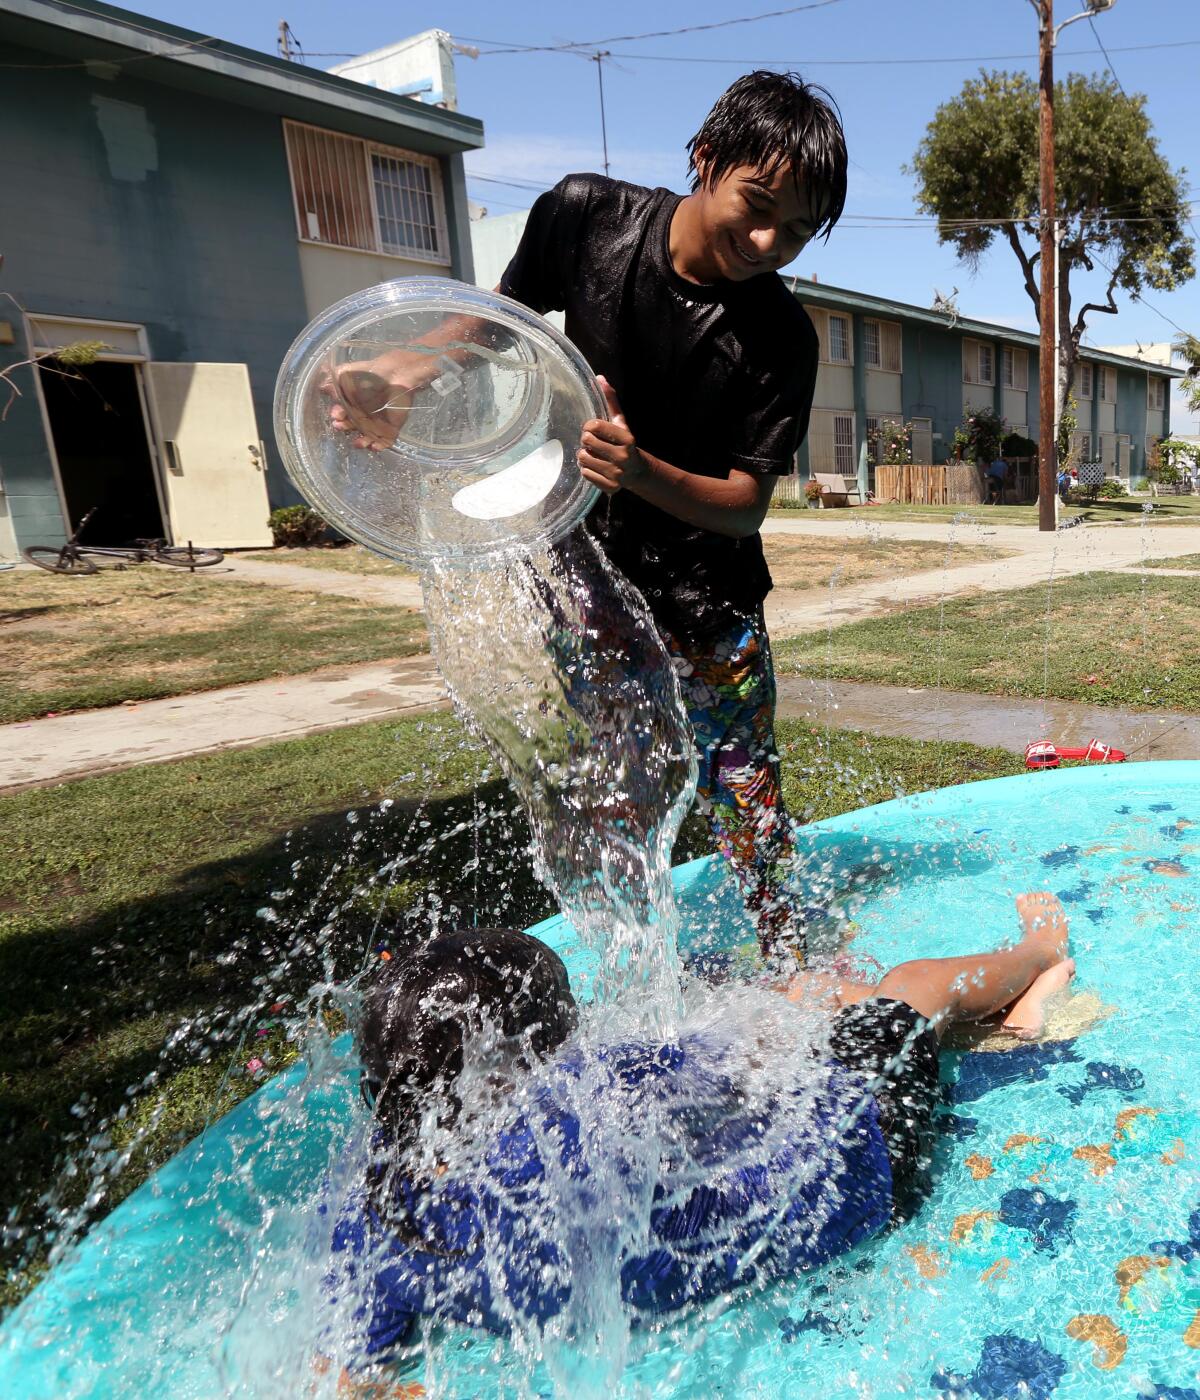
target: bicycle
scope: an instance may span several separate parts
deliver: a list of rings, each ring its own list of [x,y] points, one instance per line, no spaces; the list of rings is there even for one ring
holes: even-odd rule
[[[215,548],[196,548],[190,540],[186,546],[168,546],[164,540],[137,540],[130,546],[97,546],[80,544],[80,536],[97,509],[93,506],[80,521],[75,531],[63,546],[30,546],[21,552],[29,563],[53,573],[78,576],[93,575],[100,571],[94,559],[116,560],[118,568],[134,563],[152,562],[193,571],[197,568],[214,566],[224,560],[224,552]]]

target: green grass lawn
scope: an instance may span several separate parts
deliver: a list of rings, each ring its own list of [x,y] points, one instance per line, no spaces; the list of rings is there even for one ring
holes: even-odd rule
[[[176,695],[315,670],[321,667],[396,658],[422,651],[427,644],[421,615],[412,611],[362,603],[352,599],[144,567],[86,577],[62,577],[25,569],[0,574],[0,635],[5,639],[0,667],[0,724],[47,714]]]
[[[1194,570],[1200,571],[1200,554],[1189,554],[1180,556],[1149,559],[1145,561],[1145,567],[1150,568]]]
[[[333,547],[289,548],[280,546],[270,550],[247,552],[244,557],[253,560],[295,564],[314,569],[373,576],[416,577],[414,572],[359,545],[345,545]]]
[[[929,506],[890,504],[829,510],[810,510],[802,503],[772,506],[770,515],[780,518],[796,518],[801,511],[805,521],[823,523],[855,517],[867,520],[939,523],[967,517],[983,524],[1021,525],[1036,528],[1038,524],[1037,505],[933,505]],[[1161,497],[1151,502],[1149,498],[1135,496],[1097,502],[1085,505],[1067,505],[1061,508],[1060,518],[1084,516],[1090,524],[1141,524],[1146,504],[1153,504],[1152,518],[1155,524],[1178,523],[1200,525],[1200,497]]]
[[[330,970],[340,980],[358,969],[383,937],[395,941],[427,929],[434,910],[443,927],[472,920],[525,927],[552,910],[531,873],[526,830],[505,787],[484,777],[486,758],[450,716],[366,724],[299,740],[154,766],[0,798],[0,1112],[7,1147],[0,1210],[37,1222],[36,1198],[57,1179],[68,1203],[83,1191],[83,1179],[58,1176],[82,1124],[70,1112],[85,1095],[93,1106],[82,1126],[94,1132],[102,1116],[127,1108],[111,1135],[130,1160],[112,1179],[101,1209],[109,1209],[202,1125],[262,1080],[244,1068],[254,1056],[272,1073],[294,1054],[272,1006],[290,1007]],[[884,740],[786,722],[780,726],[787,800],[796,814],[810,820],[929,786],[1021,771],[1016,755],[970,745]],[[679,861],[708,849],[708,831],[692,817],[675,855]],[[10,1300],[37,1274],[36,1256],[11,1285]]]
[[[1095,572],[1016,590],[949,599],[944,604],[911,609],[780,642],[774,647],[778,670],[841,679],[992,694],[1086,701],[1090,703],[1200,711],[1200,579]]]

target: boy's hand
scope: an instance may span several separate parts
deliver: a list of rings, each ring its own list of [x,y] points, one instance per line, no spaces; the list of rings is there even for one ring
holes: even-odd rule
[[[330,412],[330,423],[338,431],[353,435],[352,442],[355,447],[375,450],[392,446],[409,413],[414,393],[428,384],[437,373],[436,356],[398,350],[373,359],[343,366],[321,383],[321,391],[333,400]]]
[[[584,423],[578,460],[582,475],[608,496],[624,487],[630,486],[649,475],[649,466],[638,449],[634,438],[626,423],[614,390],[605,378],[599,377],[598,382],[604,394],[609,412],[609,420],[594,419]]]

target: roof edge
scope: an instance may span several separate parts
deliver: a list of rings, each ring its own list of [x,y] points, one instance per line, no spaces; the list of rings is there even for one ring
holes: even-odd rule
[[[998,324],[960,315],[951,327],[945,314],[894,299],[788,275],[783,278],[796,298],[820,303],[826,300],[849,309],[872,310],[897,314],[946,330],[990,338],[1000,338],[1028,348],[1040,349],[1039,335]],[[1078,355],[1093,362],[1150,371],[1171,378],[1183,377],[1185,370],[1082,345]]]
[[[411,98],[385,92],[322,70],[315,70],[211,36],[94,0],[0,0],[0,13],[52,27],[155,59],[276,91],[290,99],[341,107],[361,118],[404,125],[453,150],[462,151],[481,148],[484,143],[483,123],[477,118],[429,106]],[[107,59],[97,54],[97,63]]]

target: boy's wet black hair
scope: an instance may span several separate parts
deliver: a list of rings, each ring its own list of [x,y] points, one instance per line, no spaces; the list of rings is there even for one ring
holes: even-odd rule
[[[414,1138],[424,1104],[437,1091],[442,1122],[453,1121],[458,1102],[453,1086],[464,1065],[464,1046],[486,1024],[513,1044],[516,1065],[551,1054],[573,1031],[577,1014],[565,966],[556,953],[531,935],[511,929],[480,928],[442,935],[395,955],[365,994],[359,1034],[364,1094],[395,1148],[404,1149]]]
[[[693,192],[703,184],[710,189],[729,171],[745,165],[770,174],[786,163],[791,166],[797,183],[808,193],[819,220],[813,234],[827,236],[842,214],[846,200],[848,156],[839,112],[832,96],[824,88],[804,82],[797,74],[758,70],[736,80],[717,101],[698,131],[687,144]],[[697,164],[698,155],[703,165],[703,176]]]

